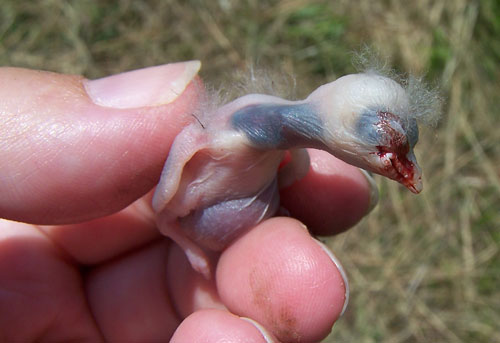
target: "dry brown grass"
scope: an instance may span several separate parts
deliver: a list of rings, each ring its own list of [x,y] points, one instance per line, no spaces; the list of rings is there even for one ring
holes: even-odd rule
[[[498,65],[500,25],[496,1],[437,0],[403,1],[340,0],[335,2],[295,0],[283,1],[138,1],[104,2],[80,1],[26,1],[4,0],[0,5],[0,64],[83,74],[91,78],[129,69],[185,59],[201,59],[204,64],[202,75],[207,79],[220,80],[220,76],[241,69],[250,61],[294,74],[298,81],[297,95],[305,95],[318,85],[352,70],[349,53],[364,43],[371,44],[383,53],[399,70],[420,73],[428,71],[441,87],[446,100],[443,119],[436,130],[424,129],[416,150],[425,174],[425,191],[416,197],[394,183],[380,179],[381,202],[372,214],[351,231],[333,239],[331,245],[348,271],[352,289],[350,306],[344,318],[338,322],[326,342],[500,342],[500,169],[499,82],[500,70]]]

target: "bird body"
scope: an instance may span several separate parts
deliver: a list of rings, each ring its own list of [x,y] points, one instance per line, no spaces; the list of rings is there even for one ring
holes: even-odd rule
[[[359,73],[345,76],[318,88],[303,101],[290,101],[269,95],[253,94],[241,97],[217,109],[202,120],[194,120],[176,137],[168,157],[153,199],[153,206],[157,214],[160,230],[179,244],[185,251],[193,267],[208,277],[210,268],[202,248],[221,250],[244,232],[279,210],[279,189],[288,186],[305,175],[309,169],[309,160],[305,148],[322,149],[351,164],[396,180],[417,194],[422,189],[420,169],[412,151],[418,139],[418,128],[410,107],[409,97],[405,89],[392,79],[373,73]],[[280,168],[285,152],[290,150],[292,158],[290,163]]]

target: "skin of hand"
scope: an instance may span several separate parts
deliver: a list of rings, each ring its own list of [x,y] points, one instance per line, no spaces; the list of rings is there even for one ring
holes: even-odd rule
[[[272,218],[264,221],[211,258],[216,266],[215,279],[207,280],[191,269],[183,251],[157,231],[151,206],[152,190],[156,184],[174,138],[192,118],[189,113],[196,106],[201,90],[197,62],[185,62],[143,69],[92,81],[76,76],[14,68],[0,68],[0,194],[0,276],[0,338],[5,341],[168,341],[220,341],[271,342],[318,341],[327,335],[343,309],[346,299],[346,281],[336,259],[325,247],[312,237],[301,223],[291,218]],[[374,205],[374,188],[359,170],[321,151],[310,150],[311,168],[307,176],[281,192],[282,203],[306,225],[314,225],[317,234],[329,235],[345,230],[363,217]]]

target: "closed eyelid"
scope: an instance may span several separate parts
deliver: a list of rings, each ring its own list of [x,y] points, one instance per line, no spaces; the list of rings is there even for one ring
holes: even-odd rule
[[[377,111],[373,110],[369,110],[362,113],[360,117],[356,124],[355,128],[356,132],[361,139],[366,143],[373,145],[377,145],[381,138],[381,133],[376,128],[376,123],[380,120],[377,115]]]

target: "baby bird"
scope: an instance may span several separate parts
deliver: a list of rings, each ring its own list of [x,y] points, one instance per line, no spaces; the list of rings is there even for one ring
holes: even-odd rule
[[[203,249],[222,250],[236,238],[266,218],[273,216],[279,208],[279,189],[288,186],[305,175],[309,169],[309,158],[305,148],[321,149],[350,164],[398,181],[415,194],[422,190],[421,172],[412,149],[418,141],[417,115],[412,112],[409,93],[399,84],[390,78],[371,72],[344,76],[317,89],[304,100],[290,101],[268,95],[252,94],[241,97],[215,110],[205,122],[195,120],[180,132],[172,146],[153,199],[153,205],[161,232],[170,237],[183,248],[193,268],[209,279],[210,267]],[[279,169],[286,150],[291,152],[291,162]]]

